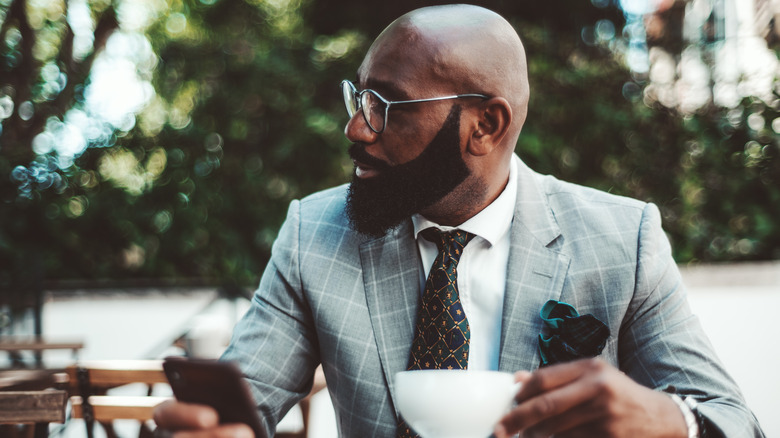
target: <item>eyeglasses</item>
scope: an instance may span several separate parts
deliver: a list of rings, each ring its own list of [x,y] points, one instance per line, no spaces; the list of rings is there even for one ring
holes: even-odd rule
[[[365,120],[371,130],[378,134],[383,132],[387,124],[388,111],[392,105],[437,101],[443,100],[475,97],[477,98],[488,99],[488,96],[481,94],[463,94],[423,99],[400,101],[390,101],[384,98],[375,91],[370,89],[358,91],[354,84],[348,80],[341,81],[341,87],[346,108],[349,116],[352,118],[357,111],[362,109],[362,113]]]

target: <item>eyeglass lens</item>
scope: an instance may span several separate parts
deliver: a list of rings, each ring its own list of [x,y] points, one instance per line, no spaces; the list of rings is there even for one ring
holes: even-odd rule
[[[349,116],[352,117],[357,110],[358,104],[356,96],[356,91],[353,85],[349,81],[344,81],[341,85],[345,105]]]
[[[365,120],[374,131],[379,132],[383,131],[385,120],[385,103],[370,90],[359,93],[351,82],[345,80],[342,84],[342,92],[346,108],[349,116],[353,117],[356,112],[361,109]]]
[[[372,91],[364,91],[361,96],[361,104],[364,116],[366,120],[373,130],[380,133],[383,130],[385,121],[384,119],[385,113],[385,103],[378,98]]]

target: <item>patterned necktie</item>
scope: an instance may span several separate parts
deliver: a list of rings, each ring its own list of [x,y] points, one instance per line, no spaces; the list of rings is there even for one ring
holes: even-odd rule
[[[467,369],[470,337],[470,328],[460,300],[457,285],[457,265],[464,248],[474,235],[464,231],[442,232],[435,228],[427,228],[420,233],[424,238],[436,244],[439,251],[427,278],[418,315],[413,343],[409,359],[408,370],[435,369]],[[401,419],[397,431],[397,438],[415,437],[419,436]]]

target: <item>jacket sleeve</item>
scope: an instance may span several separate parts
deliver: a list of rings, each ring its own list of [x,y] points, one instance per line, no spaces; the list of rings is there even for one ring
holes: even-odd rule
[[[271,257],[263,274],[248,311],[235,327],[231,342],[222,359],[237,361],[249,383],[262,419],[270,437],[285,413],[311,390],[314,371],[319,362],[317,343],[310,310],[304,296],[300,279],[300,201],[292,201],[287,217],[272,248]]]
[[[634,294],[620,329],[619,344],[620,368],[638,382],[660,390],[672,390],[682,396],[692,396],[698,403],[698,411],[704,419],[707,437],[764,437],[763,433],[754,415],[747,406],[739,389],[718,359],[697,318],[690,310],[687,300],[687,293],[682,283],[680,274],[672,257],[669,243],[662,229],[659,211],[655,205],[648,203],[644,210],[638,235],[638,248]]]

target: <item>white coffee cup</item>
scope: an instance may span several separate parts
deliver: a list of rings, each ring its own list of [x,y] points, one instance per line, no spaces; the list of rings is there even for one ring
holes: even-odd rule
[[[504,416],[512,405],[514,397],[520,388],[520,383],[515,383],[513,374],[493,371],[445,370],[416,370],[400,372],[395,375],[396,404],[405,422],[424,438],[484,438],[490,435],[498,421]]]

